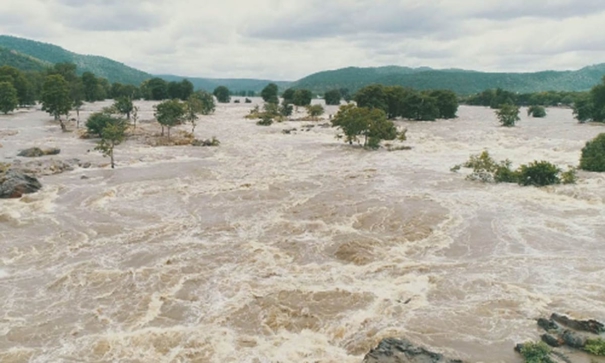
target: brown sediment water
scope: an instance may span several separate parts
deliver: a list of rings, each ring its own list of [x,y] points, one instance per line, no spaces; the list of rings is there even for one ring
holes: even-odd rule
[[[105,161],[93,150],[95,141],[78,139],[73,133],[63,133],[42,111],[30,110],[0,118],[0,162],[11,161],[19,149],[35,146],[60,147],[63,153],[53,158],[76,158],[93,163],[93,167],[42,178],[43,190],[18,200],[0,200],[0,362],[51,362],[74,361],[107,362],[356,362],[383,337],[402,336],[441,352],[471,361],[516,362],[513,344],[539,336],[534,319],[554,311],[605,320],[605,175],[580,172],[578,184],[536,188],[508,184],[488,185],[464,180],[465,171],[451,173],[450,168],[487,148],[497,160],[508,158],[515,165],[545,159],[562,166],[577,165],[583,145],[605,128],[576,123],[569,109],[550,109],[547,119],[523,118],[516,128],[500,128],[491,109],[461,106],[458,119],[433,122],[396,122],[409,130],[408,151],[363,151],[336,140],[336,129],[315,127],[303,132],[301,126],[310,122],[288,122],[261,128],[245,118],[250,104],[219,105],[215,114],[201,118],[195,135],[199,138],[217,137],[222,143],[218,148],[152,147],[134,139],[116,148],[117,170],[94,166]],[[152,102],[140,102],[142,120],[152,120]],[[84,116],[109,103],[85,105]],[[285,128],[299,128],[295,134],[282,134]]]

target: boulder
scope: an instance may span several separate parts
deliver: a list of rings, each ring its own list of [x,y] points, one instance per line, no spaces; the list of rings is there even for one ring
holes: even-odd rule
[[[538,326],[548,332],[555,332],[559,330],[559,326],[553,321],[548,319],[543,318],[539,318],[537,322]]]
[[[586,337],[579,334],[570,330],[565,330],[562,335],[561,337],[567,346],[578,349],[582,349],[586,345],[587,339]]]
[[[42,187],[41,183],[34,177],[27,174],[22,171],[11,169],[0,175],[0,198],[19,198],[26,194],[34,193],[41,189]]]
[[[551,316],[551,320],[575,330],[580,331],[589,332],[594,334],[598,334],[605,333],[605,325],[602,323],[595,320],[576,320],[568,317],[554,313]]]
[[[541,336],[541,340],[547,344],[552,347],[560,347],[562,346],[566,343],[561,339],[549,334],[544,334]]]
[[[49,155],[55,155],[60,154],[61,150],[57,148],[51,148],[43,150],[37,147],[33,147],[33,148],[26,149],[21,151],[17,156],[33,158],[34,157],[39,157]]]
[[[421,347],[417,346],[406,340],[401,340],[393,338],[387,338],[380,342],[378,346],[367,354],[362,363],[464,363],[459,360],[453,360],[446,358],[440,354],[432,352]]]

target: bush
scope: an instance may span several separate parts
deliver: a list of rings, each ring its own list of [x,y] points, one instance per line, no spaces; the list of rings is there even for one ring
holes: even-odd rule
[[[496,114],[502,126],[507,127],[511,127],[515,126],[515,123],[520,120],[519,113],[519,107],[509,104],[503,104],[500,109],[496,110]]]
[[[318,117],[322,115],[325,111],[323,107],[324,106],[317,104],[319,105],[308,105],[306,108],[307,112],[309,117]]]
[[[543,342],[535,343],[531,342],[524,344],[520,352],[523,357],[527,363],[553,363],[553,360],[549,356],[551,352],[551,348]]]
[[[591,339],[587,340],[587,342],[584,348],[588,353],[598,356],[605,356],[605,340],[598,338],[600,339]]]
[[[546,161],[535,161],[527,165],[521,165],[518,171],[518,184],[526,186],[530,185],[537,186],[542,186],[560,184],[561,181],[557,175],[562,171],[555,165]]]
[[[526,186],[530,185],[537,186],[553,185],[562,183],[567,184],[572,184],[576,182],[576,170],[572,168],[565,172],[561,172],[561,169],[549,162],[545,161],[535,161],[526,165],[522,165],[516,170],[511,169],[512,163],[508,160],[498,162],[491,157],[488,151],[485,151],[480,154],[471,156],[468,162],[461,165],[457,165],[450,169],[453,173],[459,171],[462,166],[473,169],[473,172],[467,176],[468,180],[499,183],[515,183]]]
[[[262,126],[268,126],[272,125],[273,121],[273,120],[269,115],[265,114],[256,124]]]
[[[101,137],[102,131],[106,126],[115,121],[115,117],[108,113],[102,112],[92,113],[88,119],[85,125],[89,134],[94,135]]]
[[[546,110],[543,106],[533,105],[528,108],[528,116],[530,116],[536,118],[542,118],[546,117]]]
[[[605,172],[605,133],[601,133],[594,139],[586,144],[582,151],[582,154],[580,162],[580,168],[587,171],[600,172]]]

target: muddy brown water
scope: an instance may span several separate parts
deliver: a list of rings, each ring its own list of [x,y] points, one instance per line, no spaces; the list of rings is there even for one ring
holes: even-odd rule
[[[604,127],[576,124],[569,109],[550,109],[547,119],[523,119],[516,128],[500,128],[491,109],[461,106],[457,120],[430,122],[397,122],[408,129],[410,151],[363,151],[336,140],[334,129],[317,127],[300,132],[303,122],[289,122],[262,128],[243,118],[251,105],[220,105],[214,115],[201,118],[195,135],[200,138],[216,137],[222,142],[219,148],[153,147],[131,140],[116,149],[117,169],[95,167],[42,178],[43,191],[18,200],[0,200],[0,362],[356,362],[383,337],[402,336],[446,354],[471,361],[517,362],[513,344],[539,336],[534,319],[554,311],[605,320],[605,175],[581,172],[578,184],[541,188],[481,184],[463,180],[466,172],[452,173],[450,168],[487,148],[498,160],[508,158],[515,164],[545,159],[562,166],[577,165],[584,142],[605,131]],[[64,133],[40,110],[31,110],[0,117],[0,161],[12,161],[19,149],[35,146],[62,148],[59,158],[79,158],[97,165],[105,160],[93,150],[95,142]],[[140,102],[143,120],[152,120],[152,103]],[[109,103],[86,105],[83,118]],[[299,128],[295,134],[282,134],[284,128]]]

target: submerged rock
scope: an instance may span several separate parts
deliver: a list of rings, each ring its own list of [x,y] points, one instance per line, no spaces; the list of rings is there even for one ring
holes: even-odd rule
[[[39,157],[49,155],[58,155],[61,151],[61,150],[57,148],[41,149],[37,147],[33,147],[33,148],[26,149],[21,151],[18,155],[18,156],[25,157]]]
[[[463,363],[463,361],[449,359],[440,354],[429,351],[424,348],[417,346],[406,340],[401,340],[393,338],[388,338],[381,341],[378,346],[365,356],[363,363]]]
[[[7,198],[19,198],[26,194],[34,193],[41,189],[42,187],[41,183],[34,177],[27,174],[22,171],[11,169],[0,175],[0,198],[6,199]]]

